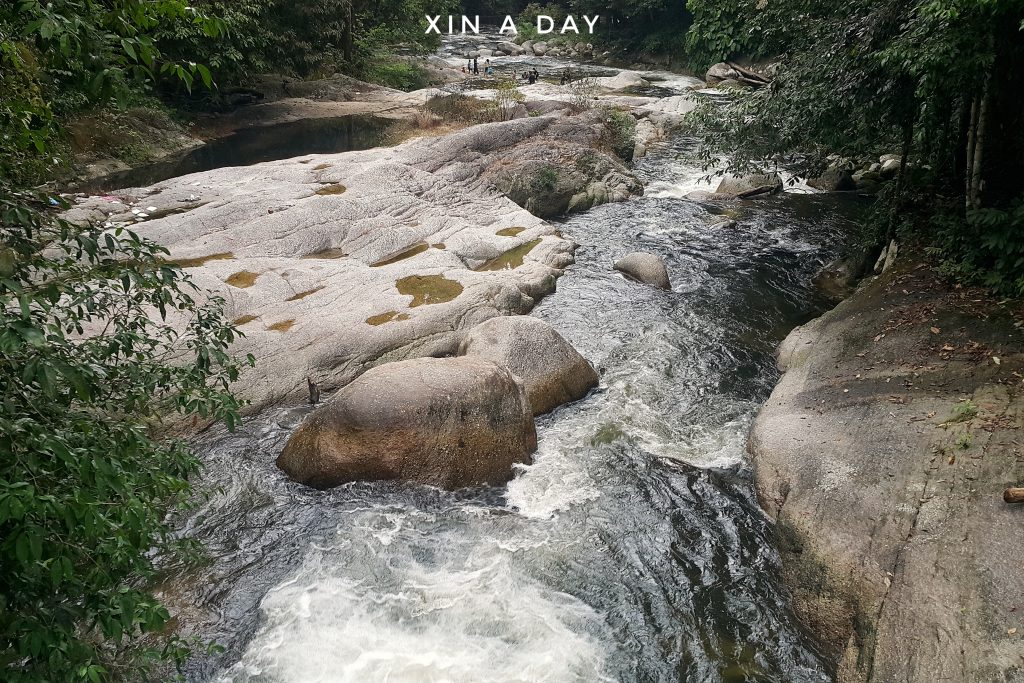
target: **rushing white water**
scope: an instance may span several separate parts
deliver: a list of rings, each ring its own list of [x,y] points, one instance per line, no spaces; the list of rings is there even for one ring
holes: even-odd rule
[[[546,319],[599,368],[602,384],[590,396],[538,420],[539,446],[533,465],[521,467],[508,487],[451,492],[390,482],[358,483],[320,492],[292,483],[274,467],[274,459],[308,409],[272,411],[247,421],[235,434],[213,429],[196,443],[206,466],[199,487],[208,493],[181,527],[204,542],[211,560],[201,567],[170,568],[166,597],[190,633],[223,644],[224,652],[193,658],[185,671],[187,680],[225,683],[394,683],[666,681],[827,681],[832,675],[790,613],[768,524],[753,498],[744,451],[749,423],[777,377],[771,352],[788,330],[822,309],[809,280],[838,247],[836,226],[853,208],[837,197],[787,194],[751,202],[697,204],[682,197],[693,189],[708,189],[682,138],[651,150],[635,169],[647,188],[645,197],[596,208],[560,222],[564,233],[581,244],[573,265],[532,314]],[[627,281],[610,268],[614,259],[637,249],[663,256],[674,284],[670,293]],[[683,89],[689,81],[650,74],[666,87]],[[473,43],[449,41],[444,49],[454,57]],[[726,217],[738,221],[733,228],[712,228]],[[588,66],[592,75],[613,75],[615,70]]]
[[[561,230],[581,244],[575,264],[534,312],[560,330],[601,372],[601,386],[591,396],[539,420],[539,452],[506,488],[451,492],[394,483],[357,483],[321,493],[291,483],[272,464],[304,410],[280,411],[249,420],[235,435],[215,430],[200,442],[210,495],[187,521],[184,530],[205,540],[212,562],[188,573],[187,599],[198,609],[189,627],[197,634],[224,644],[226,652],[192,661],[187,678],[228,683],[626,681],[825,681],[831,676],[789,612],[768,525],[752,497],[744,455],[748,424],[776,378],[771,351],[788,329],[816,310],[810,277],[836,246],[834,224],[845,210],[834,197],[785,196],[717,207],[670,197],[647,197],[600,207],[562,222]],[[665,257],[675,287],[667,293],[627,281],[609,267],[616,257],[633,250],[653,251]],[[683,162],[685,140],[654,150],[636,169],[644,180],[686,184],[694,169]],[[718,234],[710,229],[724,210],[739,221],[737,227]]]

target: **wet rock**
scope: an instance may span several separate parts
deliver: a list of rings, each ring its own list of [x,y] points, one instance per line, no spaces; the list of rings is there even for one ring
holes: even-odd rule
[[[746,90],[753,87],[749,84],[739,80],[730,78],[719,81],[714,87],[718,89],[727,90]]]
[[[807,184],[811,187],[827,192],[836,192],[857,190],[857,186],[850,171],[845,168],[837,166],[830,166],[822,175],[815,178],[808,179]]]
[[[824,266],[814,278],[814,284],[828,297],[834,299],[841,299],[850,294],[860,279],[868,273],[871,263],[869,250],[865,249],[859,249],[848,255],[836,259]]]
[[[516,56],[523,54],[525,51],[522,46],[516,44],[510,41],[505,41],[497,43],[497,48],[501,51],[509,55]]]
[[[709,86],[714,86],[725,80],[734,80],[739,78],[740,74],[726,63],[717,63],[710,67],[706,73],[705,80]]]
[[[670,291],[671,285],[666,266],[660,256],[654,254],[642,252],[634,252],[625,256],[614,263],[614,269],[623,273],[633,280]]]
[[[628,71],[624,70],[615,76],[611,77],[603,77],[594,79],[595,84],[599,87],[612,91],[616,91],[631,88],[649,86],[649,82],[633,71]]]
[[[402,480],[452,489],[478,485],[500,485],[510,480],[516,463],[529,463],[536,446],[536,433],[525,390],[509,370],[479,358],[423,358],[386,364],[367,371],[312,413],[290,439],[276,462],[295,481],[318,488],[328,488],[352,481]]]
[[[598,384],[598,375],[589,362],[544,321],[528,316],[501,316],[484,322],[469,331],[460,348],[460,354],[490,361],[508,369],[523,383],[534,415],[546,413],[563,404],[580,399]]]
[[[883,157],[883,161],[881,163],[880,173],[883,178],[888,179],[894,178],[897,174],[901,165],[901,157],[886,156],[888,157]]]
[[[740,176],[732,175],[727,175],[722,178],[715,192],[717,194],[735,197],[744,197],[771,194],[782,190],[782,180],[777,173],[772,172],[764,174],[749,174]]]

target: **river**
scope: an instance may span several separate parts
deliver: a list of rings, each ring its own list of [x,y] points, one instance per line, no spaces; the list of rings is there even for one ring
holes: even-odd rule
[[[181,523],[183,533],[203,540],[209,559],[198,568],[170,568],[164,589],[186,633],[218,641],[224,651],[194,658],[185,671],[188,680],[243,683],[360,682],[830,681],[833,674],[790,612],[769,524],[756,503],[744,448],[748,426],[778,377],[771,352],[790,329],[827,308],[810,283],[815,272],[841,248],[837,226],[857,212],[857,205],[835,196],[793,193],[748,202],[698,203],[678,197],[702,175],[687,160],[693,143],[678,137],[654,148],[634,169],[648,188],[647,195],[557,221],[564,234],[580,244],[576,262],[532,314],[549,322],[600,369],[599,390],[538,420],[539,448],[533,465],[521,468],[507,488],[449,492],[402,483],[358,483],[320,492],[289,482],[273,462],[307,408],[271,411],[248,420],[236,433],[214,428],[196,441],[205,469],[197,488],[208,493]],[[674,288],[666,292],[627,281],[610,268],[615,258],[635,250],[654,251],[665,258]],[[713,227],[729,217],[736,225]]]

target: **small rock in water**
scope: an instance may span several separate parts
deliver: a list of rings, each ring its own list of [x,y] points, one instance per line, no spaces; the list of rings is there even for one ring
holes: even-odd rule
[[[660,256],[644,252],[635,252],[625,256],[614,263],[614,269],[623,273],[630,278],[639,282],[667,290],[672,289],[666,266]]]

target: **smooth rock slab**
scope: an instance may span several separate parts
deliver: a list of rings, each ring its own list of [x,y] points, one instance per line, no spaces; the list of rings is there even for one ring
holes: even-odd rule
[[[536,446],[536,432],[525,391],[509,370],[481,358],[462,357],[456,358],[421,358],[382,365],[367,371],[309,416],[290,439],[276,462],[294,481],[323,489],[354,481],[403,480],[452,489],[478,485],[500,485],[512,478],[514,463],[529,463]]]
[[[300,157],[243,167],[232,167],[166,180],[151,188],[119,190],[114,197],[85,198],[66,215],[71,220],[112,226],[129,225],[142,236],[162,244],[200,287],[226,299],[228,319],[235,320],[246,336],[235,343],[234,352],[256,356],[256,368],[245,370],[233,389],[249,402],[247,413],[276,404],[306,401],[308,377],[327,395],[375,365],[415,357],[455,354],[465,331],[492,316],[528,313],[572,260],[574,244],[558,235],[556,228],[512,202],[501,190],[522,187],[554,152],[562,159],[589,158],[589,166],[566,161],[571,170],[558,175],[559,207],[579,191],[614,201],[643,188],[622,164],[594,147],[605,129],[597,113],[562,118],[533,117],[476,126],[444,136],[417,139],[392,148]],[[132,207],[157,207],[140,223]],[[541,195],[530,187],[518,201]]]
[[[614,263],[614,269],[623,273],[632,279],[642,283],[668,290],[672,289],[666,266],[661,258],[657,255],[643,252],[634,252],[625,256]]]
[[[460,354],[490,361],[507,368],[523,383],[534,415],[546,413],[563,404],[580,399],[599,383],[598,374],[586,359],[552,328],[541,320],[528,316],[502,316],[485,321],[470,330],[460,348]]]

